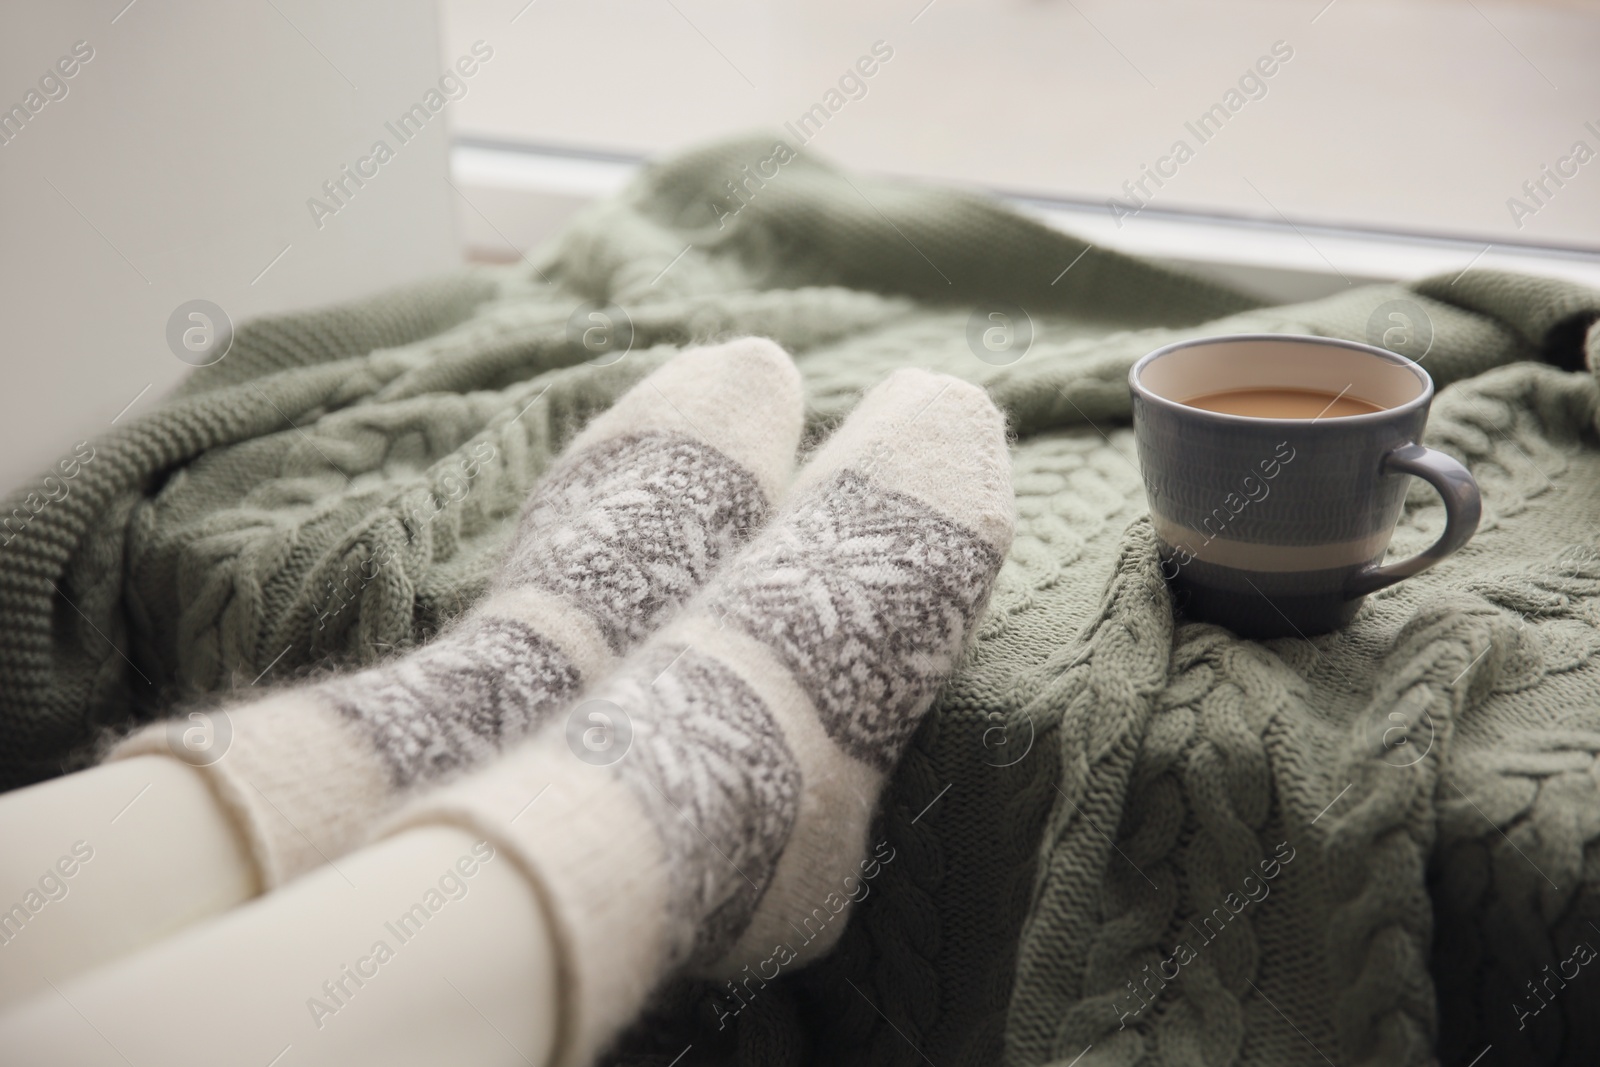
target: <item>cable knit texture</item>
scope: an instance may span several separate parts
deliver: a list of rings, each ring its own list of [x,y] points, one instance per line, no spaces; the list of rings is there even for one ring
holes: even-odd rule
[[[13,786],[75,766],[101,729],[160,713],[180,699],[325,665],[360,666],[423,640],[480,598],[525,493],[575,430],[683,344],[744,333],[773,337],[797,358],[814,438],[839,422],[867,388],[904,365],[943,371],[984,386],[1011,428],[1017,531],[972,647],[897,763],[868,836],[895,849],[828,958],[778,975],[730,1022],[714,1009],[721,984],[678,983],[664,992],[618,1056],[642,1063],[733,1063],[1111,1065],[1466,1064],[1492,1043],[1494,1062],[1589,1064],[1600,1042],[1587,968],[1570,978],[1581,942],[1600,948],[1596,753],[1600,753],[1600,452],[1596,446],[1599,293],[1560,282],[1474,270],[1411,284],[1360,287],[1287,308],[1107,251],[966,194],[843,176],[804,149],[733,213],[727,185],[774,155],[771,137],[715,145],[651,167],[533,256],[550,284],[525,269],[484,270],[364,303],[246,324],[227,359],[199,372],[158,410],[100,441],[68,498],[41,509],[0,552],[0,781]],[[1369,322],[1394,300],[1430,335],[1424,365],[1439,387],[1426,441],[1467,463],[1484,490],[1484,520],[1472,544],[1434,569],[1371,598],[1349,628],[1323,637],[1255,643],[1175,618],[1156,567],[1128,425],[1127,368],[1147,350],[1185,338],[1228,332],[1287,332],[1369,341]],[[1035,329],[1025,355],[1005,365],[974,355],[968,325],[993,300],[1023,306]],[[630,317],[632,351],[598,361],[566,324],[582,303],[616,304]],[[1443,529],[1438,498],[1416,484],[1394,538],[1394,554],[1417,551]],[[442,482],[487,432],[499,459],[461,495]],[[381,551],[392,560],[373,581],[345,578]]]

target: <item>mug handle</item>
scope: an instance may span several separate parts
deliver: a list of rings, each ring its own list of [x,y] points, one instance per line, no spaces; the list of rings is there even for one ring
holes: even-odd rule
[[[1479,488],[1468,470],[1449,455],[1417,444],[1406,444],[1384,455],[1380,469],[1385,473],[1405,473],[1421,477],[1432,485],[1442,498],[1446,512],[1446,528],[1436,543],[1417,555],[1386,566],[1370,566],[1356,573],[1347,584],[1346,597],[1353,599],[1389,586],[1423,571],[1464,546],[1476,532],[1481,516],[1481,498]]]

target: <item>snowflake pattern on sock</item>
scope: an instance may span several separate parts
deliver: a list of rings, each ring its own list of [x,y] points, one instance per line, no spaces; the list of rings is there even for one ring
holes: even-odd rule
[[[535,493],[521,519],[497,587],[534,586],[569,598],[596,622],[614,652],[624,651],[654,630],[664,615],[701,588],[717,565],[765,521],[769,506],[753,474],[710,445],[676,433],[651,432],[612,438],[586,450]]]
[[[535,491],[520,519],[495,591],[532,586],[567,598],[594,621],[614,652],[624,652],[653,630],[665,615],[698,590],[724,556],[738,548],[765,519],[769,506],[754,476],[715,448],[681,434],[651,432],[609,439],[587,449]],[[333,683],[334,702],[347,717],[364,725],[399,788],[438,780],[459,767],[477,765],[539,726],[578,691],[582,678],[554,643],[525,626],[499,618],[472,619],[417,654]]]
[[[579,690],[580,674],[553,643],[523,623],[499,617],[474,617],[430,644],[426,655],[406,657],[329,683],[329,695],[346,719],[361,724],[388,767],[396,789],[442,779],[456,769],[481,763],[540,724],[552,709],[569,700]]]
[[[847,469],[814,491],[772,534],[773,548],[720,584],[711,613],[761,641],[777,654],[815,705],[827,734],[850,754],[882,772],[890,769],[920,720],[921,707],[953,667],[1002,563],[1002,556],[984,539],[907,495],[880,487]]]
[[[669,857],[673,890],[671,926],[683,935],[677,955],[693,966],[704,965],[727,954],[744,930],[771,879],[797,817],[802,783],[798,764],[768,707],[737,674],[719,661],[678,645],[655,649],[639,668],[607,684],[596,696],[617,705],[629,718],[633,733],[632,748],[613,766],[649,813]]]

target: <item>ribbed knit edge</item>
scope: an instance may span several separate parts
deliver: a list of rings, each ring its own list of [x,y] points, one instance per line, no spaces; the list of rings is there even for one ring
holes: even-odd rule
[[[659,982],[669,949],[665,918],[669,888],[666,859],[650,819],[625,785],[605,768],[579,763],[566,749],[564,736],[557,730],[538,737],[489,772],[433,793],[407,808],[379,831],[381,838],[423,825],[458,825],[480,835],[510,855],[538,903],[555,946],[556,1037],[550,1067],[588,1067],[642,1009]]]

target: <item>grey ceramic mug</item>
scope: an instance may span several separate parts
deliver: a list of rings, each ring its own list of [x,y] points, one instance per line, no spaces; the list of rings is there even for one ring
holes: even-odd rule
[[[1350,622],[1365,595],[1418,573],[1465,545],[1477,528],[1481,510],[1478,488],[1467,469],[1448,455],[1419,445],[1433,394],[1432,380],[1416,363],[1382,349],[1334,339],[1281,335],[1235,335],[1181,342],[1147,354],[1130,371],[1136,441],[1163,569],[1185,616],[1223,624],[1244,637],[1321,634]],[[1380,410],[1340,417],[1272,418],[1236,415],[1189,406],[1186,401],[1227,389],[1301,388],[1360,399]],[[1448,524],[1436,544],[1413,558],[1381,565],[1413,474],[1431,483],[1444,500]]]

